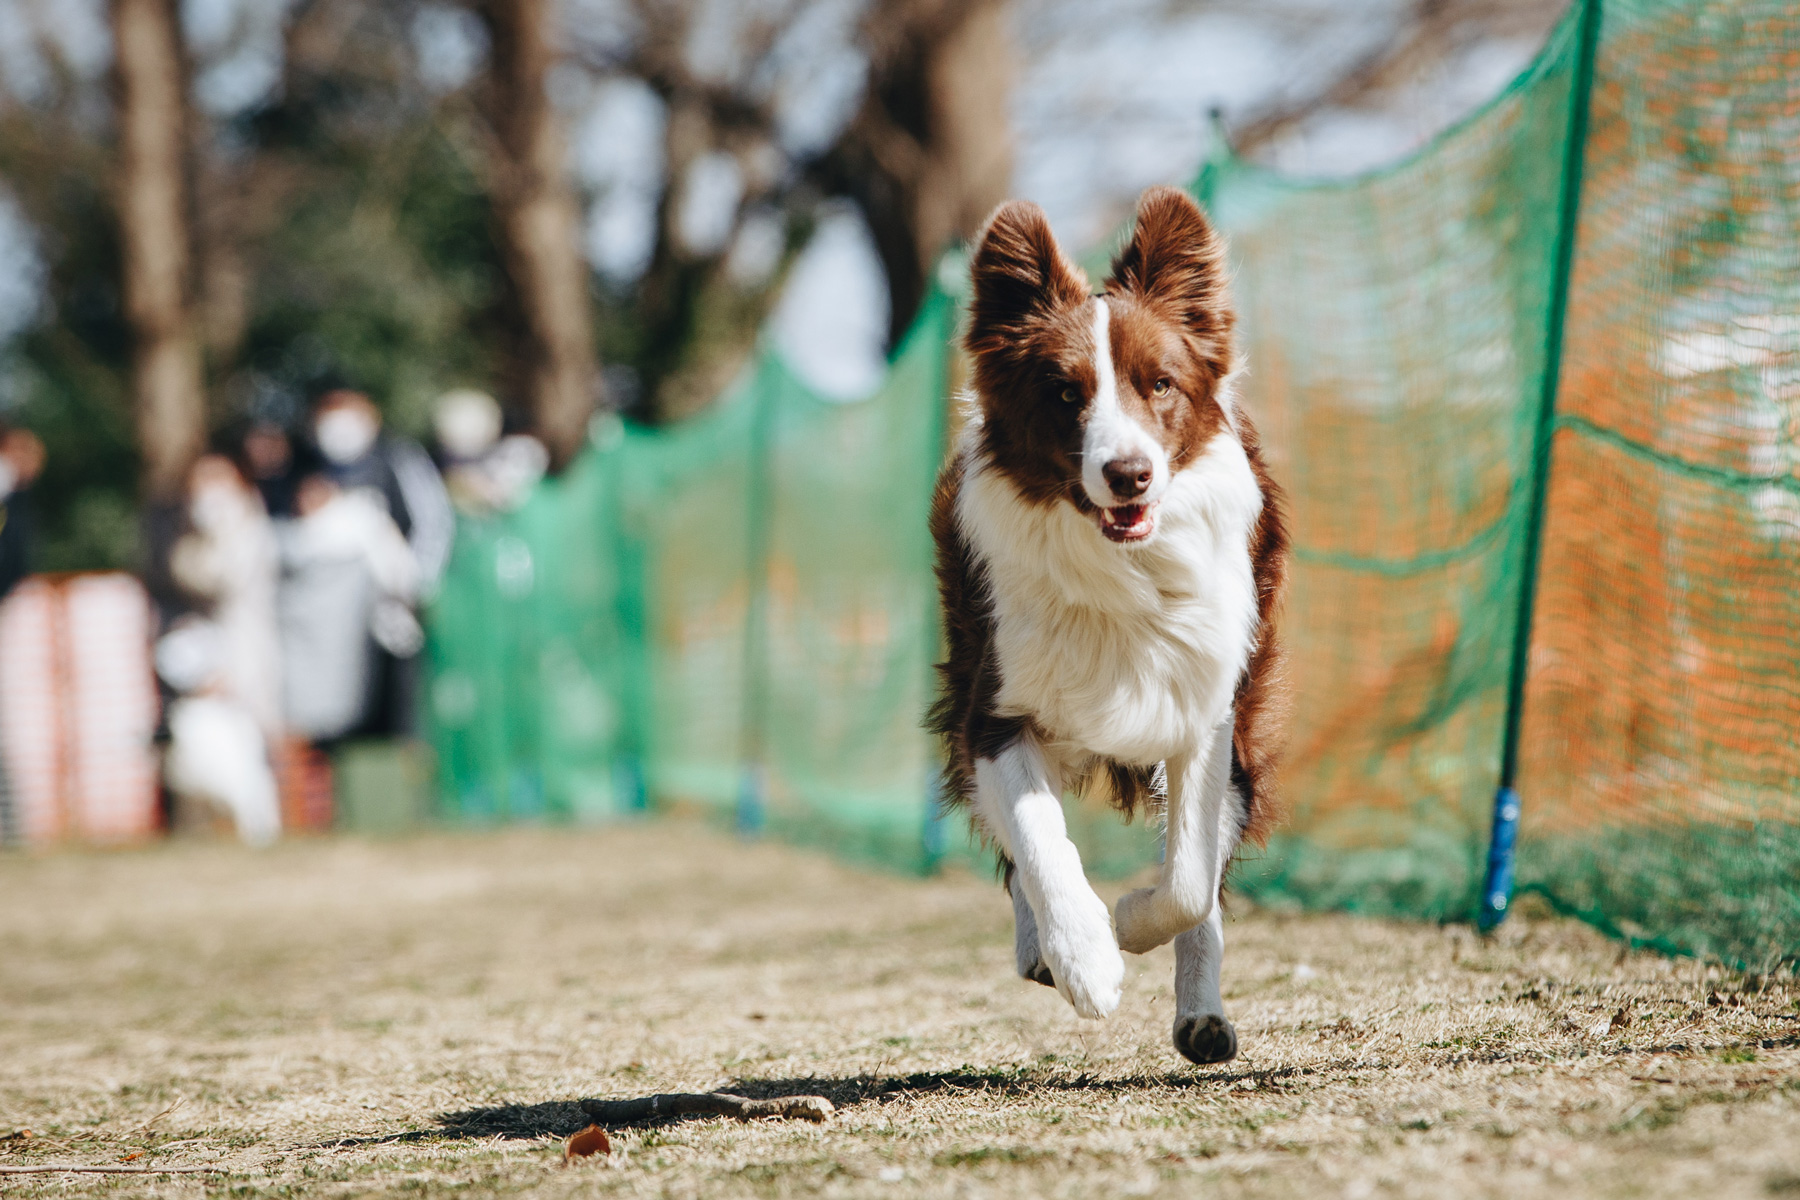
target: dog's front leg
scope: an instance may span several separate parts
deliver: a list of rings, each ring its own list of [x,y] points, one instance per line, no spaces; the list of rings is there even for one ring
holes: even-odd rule
[[[1226,869],[1241,837],[1244,816],[1242,800],[1230,783],[1232,720],[1229,712],[1208,741],[1193,753],[1172,758],[1167,762],[1168,800],[1164,860],[1158,884],[1122,895],[1115,909],[1120,948],[1133,953],[1144,953],[1207,921],[1214,911]]]
[[[1025,733],[994,757],[976,760],[977,813],[1015,866],[1012,887],[1023,896],[1035,920],[1040,953],[1058,991],[1082,1017],[1097,1018],[1109,1015],[1119,1004],[1124,970],[1107,907],[1086,881],[1077,849],[1068,837],[1060,800],[1060,783],[1035,739]]]
[[[1023,886],[1015,881],[1015,870],[1008,863],[1006,887],[1011,898],[1015,917],[1015,956],[1017,971],[1021,977],[1055,989],[1056,982],[1044,960],[1040,946],[1035,916],[1026,897]]]

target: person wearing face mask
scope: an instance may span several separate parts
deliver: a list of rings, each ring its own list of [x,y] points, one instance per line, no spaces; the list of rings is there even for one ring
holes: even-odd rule
[[[283,583],[280,604],[281,631],[287,653],[286,712],[297,733],[326,745],[368,734],[380,718],[381,684],[378,650],[396,659],[411,659],[423,646],[423,633],[411,611],[417,599],[418,573],[414,554],[372,490],[343,490],[321,473],[304,477],[297,490],[296,517],[281,529]]]
[[[454,516],[440,473],[425,450],[412,440],[382,429],[381,413],[365,394],[347,388],[327,392],[317,401],[312,424],[313,439],[324,462],[324,473],[341,491],[369,488],[381,494],[390,516],[406,538],[418,563],[422,591],[427,595],[434,591],[449,557],[454,534]]]
[[[313,439],[323,463],[323,475],[338,492],[373,494],[405,539],[417,570],[413,595],[422,600],[434,594],[450,555],[455,530],[453,510],[443,482],[428,454],[412,440],[383,431],[380,412],[364,393],[338,388],[322,395],[315,406],[312,424]],[[416,736],[417,648],[412,638],[383,637],[378,626],[372,645],[373,701],[355,736],[409,737]],[[398,626],[399,612],[377,612],[392,619],[386,623]]]
[[[455,389],[440,396],[433,404],[432,421],[439,460],[453,505],[460,511],[475,518],[518,509],[548,470],[549,455],[542,442],[528,434],[504,435],[504,419],[499,405],[490,395],[471,389]]]
[[[216,810],[229,814],[245,842],[266,845],[281,830],[274,762],[284,734],[281,700],[281,654],[276,612],[276,587],[279,563],[275,533],[258,490],[228,457],[211,453],[198,459],[188,474],[186,517],[190,528],[171,548],[169,568],[173,581],[205,611],[179,618],[156,644],[157,673],[175,694],[166,712],[170,742],[164,761],[165,781],[184,808],[177,808],[178,822]]]
[[[282,736],[280,647],[276,617],[276,588],[280,561],[274,530],[258,492],[229,458],[211,453],[199,459],[189,472],[188,517],[193,529],[177,541],[171,555],[170,572],[185,591],[200,600],[219,631],[221,691],[243,707],[272,746]]]

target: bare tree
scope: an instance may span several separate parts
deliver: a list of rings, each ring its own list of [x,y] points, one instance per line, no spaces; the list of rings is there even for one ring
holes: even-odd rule
[[[724,280],[724,259],[745,212],[762,204],[794,215],[793,175],[783,169],[784,153],[778,148],[774,96],[766,81],[775,72],[770,57],[783,25],[769,14],[747,21],[738,31],[733,70],[723,77],[696,71],[688,58],[696,21],[721,19],[696,3],[665,0],[631,0],[638,33],[629,43],[589,55],[588,66],[602,74],[625,74],[641,80],[665,105],[664,150],[666,184],[657,204],[655,237],[648,264],[630,297],[631,319],[639,334],[636,364],[642,382],[644,411],[657,419],[679,419],[712,399],[731,377],[773,297],[768,291],[741,288]],[[696,248],[682,236],[681,208],[692,168],[704,157],[723,152],[737,164],[743,187],[729,235],[713,245]]]
[[[487,110],[495,138],[491,188],[504,255],[520,308],[521,340],[515,366],[517,382],[556,467],[565,466],[580,448],[599,393],[586,265],[578,239],[579,213],[565,175],[564,146],[545,85],[554,55],[551,32],[552,0],[482,0],[479,7],[493,41]]]
[[[187,121],[187,68],[180,37],[176,0],[112,0],[111,19],[116,55],[119,145],[118,211],[122,242],[124,307],[133,336],[133,385],[136,427],[143,465],[142,487],[148,499],[165,502],[179,495],[188,468],[205,447],[207,423],[199,353],[190,312],[190,242],[186,145]]]
[[[990,211],[1008,196],[1012,171],[1012,139],[1009,106],[1015,71],[1015,48],[1008,25],[1008,0],[877,0],[864,25],[872,72],[861,108],[823,166],[828,185],[853,197],[865,212],[887,271],[891,301],[891,342],[906,331],[924,295],[928,274],[937,256],[955,237],[971,238]]]
[[[729,281],[723,264],[741,221],[752,210],[785,214],[790,239],[806,230],[822,196],[843,196],[858,204],[871,228],[889,280],[892,341],[911,326],[937,254],[956,238],[969,236],[1009,191],[1011,172],[1010,96],[1014,72],[1009,0],[875,0],[854,39],[870,64],[869,89],[841,135],[823,152],[799,152],[783,145],[777,115],[783,34],[806,6],[799,0],[756,13],[735,13],[730,69],[697,69],[690,58],[696,22],[722,20],[724,11],[678,0],[633,0],[634,34],[581,52],[586,65],[598,74],[631,76],[643,81],[665,106],[665,178],[650,261],[629,302],[647,411],[662,420],[680,416],[717,392],[767,309],[773,290],[748,290]],[[730,236],[705,247],[685,243],[680,216],[691,167],[722,154],[736,162],[742,189]]]
[[[1568,7],[1565,0],[1412,0],[1400,15],[1396,36],[1385,39],[1335,73],[1320,73],[1294,92],[1231,131],[1231,144],[1238,153],[1259,157],[1284,140],[1304,134],[1307,125],[1325,114],[1347,110],[1403,110],[1421,130],[1420,140],[1463,115],[1465,108],[1418,92],[1419,85],[1445,73],[1463,51],[1499,41],[1540,42]],[[1249,14],[1261,11],[1257,0],[1237,0]]]

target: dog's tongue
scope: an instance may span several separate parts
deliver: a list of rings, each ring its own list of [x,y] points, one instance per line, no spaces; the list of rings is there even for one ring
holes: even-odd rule
[[[1134,504],[1114,507],[1104,510],[1107,524],[1127,528],[1134,526],[1142,519],[1146,506]]]
[[[1151,506],[1139,504],[1131,504],[1102,509],[1100,513],[1102,532],[1107,538],[1116,542],[1134,542],[1149,536],[1152,526]]]

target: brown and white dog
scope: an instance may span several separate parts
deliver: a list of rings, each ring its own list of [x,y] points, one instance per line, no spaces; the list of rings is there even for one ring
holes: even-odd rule
[[[973,296],[965,344],[974,365],[968,421],[939,482],[931,516],[948,647],[932,727],[946,740],[952,796],[972,802],[977,823],[1001,854],[1015,911],[1019,974],[1055,987],[1083,1017],[1105,1017],[1120,1003],[1124,951],[1139,953],[1176,941],[1176,1049],[1198,1064],[1233,1058],[1237,1039],[1220,1000],[1221,885],[1241,838],[1264,839],[1274,816],[1270,791],[1281,707],[1273,617],[1283,588],[1287,547],[1279,492],[1264,469],[1254,428],[1233,401],[1233,321],[1223,243],[1186,193],[1159,187],[1141,197],[1135,231],[1098,296],[1058,247],[1042,211],[1030,202],[1008,202],[992,216],[972,261]],[[1111,913],[1087,882],[1059,802],[1068,788],[1103,793],[1124,812],[1166,806],[1166,852],[1158,885],[1125,894]]]

